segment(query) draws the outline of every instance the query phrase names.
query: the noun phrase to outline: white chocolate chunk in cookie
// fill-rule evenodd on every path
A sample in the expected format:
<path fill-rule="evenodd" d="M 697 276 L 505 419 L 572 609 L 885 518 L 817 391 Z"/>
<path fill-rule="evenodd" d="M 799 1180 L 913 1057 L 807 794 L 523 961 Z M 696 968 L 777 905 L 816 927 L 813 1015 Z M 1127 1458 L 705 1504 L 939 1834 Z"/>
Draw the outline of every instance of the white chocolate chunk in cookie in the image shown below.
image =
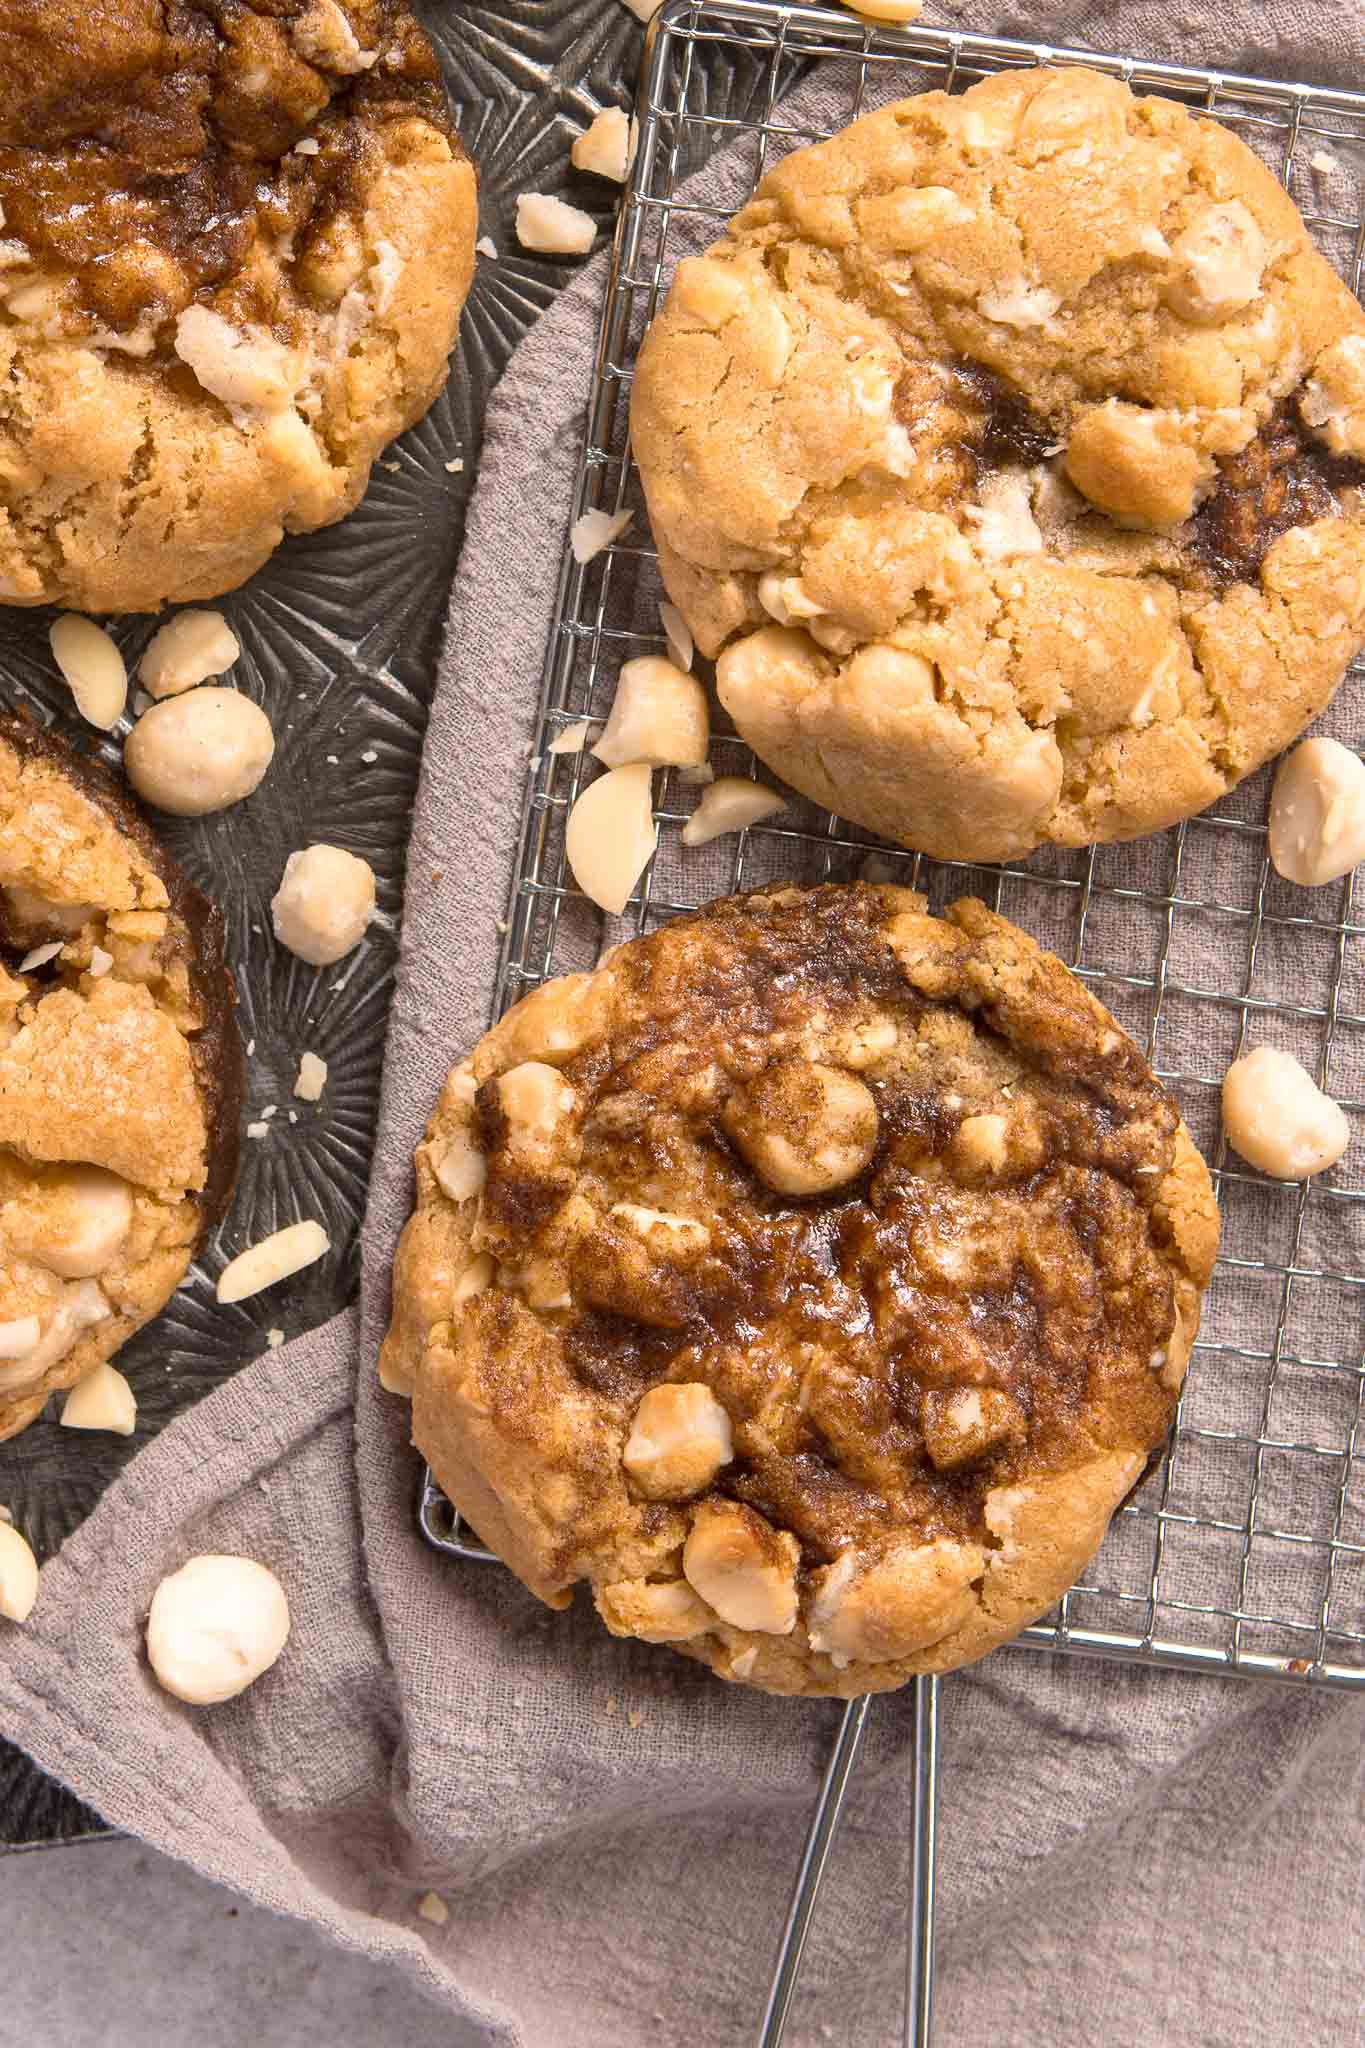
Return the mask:
<path fill-rule="evenodd" d="M 1365 761 L 1335 739 L 1314 736 L 1281 760 L 1273 788 L 1269 817 L 1268 842 L 1272 862 L 1282 877 L 1305 886 L 1319 887 L 1348 873 L 1365 857 Z"/>
<path fill-rule="evenodd" d="M 123 1374 L 106 1361 L 100 1364 L 74 1387 L 66 1397 L 60 1417 L 60 1426 L 78 1430 L 131 1435 L 136 1428 L 137 1402 L 131 1386 Z"/>
<path fill-rule="evenodd" d="M 703 1502 L 697 1510 L 683 1552 L 683 1568 L 687 1580 L 708 1606 L 733 1627 L 780 1635 L 789 1634 L 795 1625 L 798 1608 L 796 1573 L 801 1549 L 793 1535 L 776 1529 L 747 1505 L 713 1498 Z"/>
<path fill-rule="evenodd" d="M 1332 454 L 1365 460 L 1365 333 L 1351 333 L 1340 338 L 1320 354 L 1299 403 L 1304 422 L 1314 430 Z"/>
<path fill-rule="evenodd" d="M 342 76 L 353 76 L 370 69 L 379 61 L 380 51 L 363 49 L 345 13 L 335 0 L 310 0 L 306 10 L 291 26 L 291 39 L 301 55 Z"/>
<path fill-rule="evenodd" d="M 1020 330 L 1045 327 L 1060 308 L 1061 298 L 1057 292 L 1019 274 L 980 294 L 977 303 L 980 311 L 990 321 Z"/>
<path fill-rule="evenodd" d="M 507 1123 L 507 1144 L 518 1153 L 550 1152 L 556 1147 L 575 1110 L 577 1098 L 574 1088 L 555 1067 L 540 1061 L 526 1061 L 505 1072 L 497 1082 L 499 1104 Z"/>
<path fill-rule="evenodd" d="M 973 219 L 972 209 L 947 187 L 904 185 L 884 194 L 867 196 L 857 201 L 856 214 L 860 230 L 872 244 L 900 253 L 915 254 L 937 240 L 944 231 L 962 227 Z"/>
<path fill-rule="evenodd" d="M 978 551 L 989 563 L 1043 552 L 1043 536 L 1033 515 L 1030 479 L 1023 471 L 1001 471 L 987 478 L 981 486 L 979 504 L 966 509 L 966 518 L 972 526 Z"/>
<path fill-rule="evenodd" d="M 1171 256 L 1176 269 L 1164 285 L 1163 295 L 1174 312 L 1196 324 L 1216 324 L 1245 309 L 1258 295 L 1268 255 L 1265 239 L 1253 215 L 1241 200 L 1231 200 L 1206 207 L 1171 243 Z"/>
<path fill-rule="evenodd" d="M 20 1195 L 0 1207 L 0 1245 L 66 1279 L 94 1278 L 111 1263 L 126 1242 L 133 1220 L 133 1193 L 125 1180 L 96 1166 L 53 1166 L 38 1171 Z"/>
<path fill-rule="evenodd" d="M 722 1110 L 722 1122 L 729 1137 L 757 1174 L 777 1192 L 802 1196 L 826 1193 L 855 1179 L 869 1163 L 877 1145 L 879 1122 L 876 1100 L 866 1084 L 852 1074 L 816 1061 L 792 1059 L 774 1062 L 728 1098 Z"/>
<path fill-rule="evenodd" d="M 592 751 L 608 768 L 644 761 L 652 767 L 701 765 L 706 759 L 709 740 L 709 716 L 704 688 L 695 677 L 662 656 L 643 656 L 622 665 L 607 725 Z"/>
<path fill-rule="evenodd" d="M 1072 430 L 1065 454 L 1066 474 L 1086 498 L 1122 526 L 1157 529 L 1178 525 L 1191 518 L 1201 489 L 1215 474 L 1214 463 L 1194 445 L 1192 423 L 1172 410 L 1146 409 L 1115 399 L 1083 413 Z"/>
<path fill-rule="evenodd" d="M 1304 1180 L 1326 1169 L 1340 1159 L 1350 1145 L 1350 1122 L 1344 1110 L 1318 1087 L 1298 1060 L 1281 1049 L 1263 1044 L 1233 1063 L 1224 1075 L 1222 1098 L 1224 1128 L 1228 1141 L 1241 1156 L 1266 1173 L 1282 1179 Z"/>
<path fill-rule="evenodd" d="M 851 1549 L 813 1577 L 814 1591 L 807 1620 L 811 1648 L 845 1660 L 879 1662 L 903 1657 L 942 1638 L 967 1619 L 976 1601 L 971 1583 L 985 1570 L 985 1554 L 978 1545 L 941 1538 L 929 1543 L 902 1542 L 865 1562 Z"/>
<path fill-rule="evenodd" d="M 469 1130 L 456 1130 L 433 1159 L 432 1168 L 438 1183 L 450 1200 L 460 1203 L 478 1194 L 485 1184 L 487 1175 L 486 1161 Z"/>
<path fill-rule="evenodd" d="M 922 1405 L 921 1422 L 927 1453 L 936 1469 L 947 1472 L 963 1470 L 985 1458 L 1002 1445 L 1022 1440 L 1027 1423 L 1018 1401 L 1006 1391 L 989 1386 L 927 1391 Z"/>
<path fill-rule="evenodd" d="M 303 366 L 296 352 L 282 345 L 267 329 L 251 326 L 237 327 L 209 306 L 191 304 L 177 318 L 174 342 L 176 352 L 192 371 L 203 389 L 233 410 L 275 412 L 289 406 L 303 378 Z"/>
<path fill-rule="evenodd" d="M 669 1383 L 649 1389 L 640 1400 L 622 1456 L 623 1467 L 639 1491 L 652 1500 L 685 1500 L 704 1490 L 734 1455 L 730 1416 L 704 1383 Z"/>

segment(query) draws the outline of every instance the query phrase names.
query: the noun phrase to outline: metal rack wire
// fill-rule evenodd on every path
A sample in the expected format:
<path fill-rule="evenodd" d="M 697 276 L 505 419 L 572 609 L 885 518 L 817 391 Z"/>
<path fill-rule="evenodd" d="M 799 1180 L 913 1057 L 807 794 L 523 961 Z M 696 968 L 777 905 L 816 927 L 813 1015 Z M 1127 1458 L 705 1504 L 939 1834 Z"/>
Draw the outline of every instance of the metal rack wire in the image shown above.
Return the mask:
<path fill-rule="evenodd" d="M 1273 874 L 1265 848 L 1266 774 L 1200 817 L 1159 838 L 982 869 L 900 853 L 804 804 L 734 839 L 727 874 L 680 855 L 676 840 L 693 795 L 668 774 L 659 801 L 660 849 L 630 903 L 624 936 L 719 893 L 787 874 L 814 881 L 858 874 L 870 858 L 938 904 L 966 890 L 983 895 L 1057 952 L 1115 1011 L 1173 1090 L 1215 1174 L 1224 1221 L 1223 1246 L 1168 1453 L 1122 1510 L 1088 1576 L 1022 1642 L 1055 1651 L 1333 1686 L 1365 1686 L 1365 1200 L 1360 1141 L 1333 1172 L 1307 1184 L 1274 1183 L 1229 1160 L 1218 1117 L 1220 1077 L 1229 1060 L 1261 1038 L 1292 1049 L 1357 1121 L 1365 1116 L 1365 907 L 1352 877 L 1321 891 L 1297 891 Z M 626 429 L 633 351 L 679 256 L 716 235 L 774 161 L 898 92 L 967 86 L 989 72 L 1047 61 L 1078 62 L 1185 101 L 1229 124 L 1275 166 L 1327 254 L 1359 294 L 1365 265 L 1365 96 L 927 29 L 896 29 L 778 0 L 671 0 L 656 19 L 640 93 L 638 150 L 615 241 L 572 512 L 639 504 Z M 565 550 L 493 1014 L 553 974 L 591 961 L 600 933 L 563 860 L 563 821 L 588 772 L 583 755 L 548 751 L 566 725 L 607 711 L 620 661 L 661 647 L 658 576 L 642 519 L 587 566 Z M 920 1679 L 912 1690 L 916 1729 L 905 2040 L 930 2039 L 939 1683 Z M 758 2038 L 780 2041 L 820 1882 L 870 1706 L 862 1699 L 846 1710 L 814 1810 Z M 709 106 L 697 49 L 717 41 L 740 53 L 759 79 L 747 118 Z M 487 1560 L 427 1474 L 419 1510 L 424 1537 L 448 1555 Z M 825 117 L 812 128 L 786 119 L 779 95 L 800 66 L 826 59 Z M 678 192 L 690 170 L 725 148 L 725 173 L 704 201 Z M 714 749 L 725 772 L 753 772 L 749 750 L 722 734 Z M 1338 736 L 1360 743 L 1348 681 L 1333 712 Z"/>

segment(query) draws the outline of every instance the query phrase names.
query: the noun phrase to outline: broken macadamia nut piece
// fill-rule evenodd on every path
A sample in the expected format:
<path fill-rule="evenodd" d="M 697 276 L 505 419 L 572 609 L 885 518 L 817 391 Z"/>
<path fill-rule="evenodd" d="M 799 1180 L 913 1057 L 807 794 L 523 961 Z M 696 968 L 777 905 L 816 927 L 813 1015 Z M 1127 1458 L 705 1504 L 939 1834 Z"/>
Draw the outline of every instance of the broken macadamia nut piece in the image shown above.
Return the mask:
<path fill-rule="evenodd" d="M 728 1136 L 759 1177 L 778 1193 L 809 1196 L 828 1192 L 855 1179 L 869 1165 L 877 1144 L 879 1122 L 876 1101 L 868 1087 L 853 1074 L 821 1063 L 792 1059 L 773 1063 L 726 1100 L 721 1119 Z"/>
<path fill-rule="evenodd" d="M 651 770 L 645 762 L 616 767 L 584 789 L 573 805 L 565 830 L 565 854 L 576 881 L 591 901 L 610 914 L 620 915 L 656 848 L 657 832 L 652 809 Z"/>
<path fill-rule="evenodd" d="M 218 812 L 251 796 L 264 777 L 274 755 L 274 737 L 269 718 L 251 699 L 230 688 L 201 687 L 155 705 L 140 718 L 126 742 L 124 768 L 134 789 L 150 804 L 175 816 L 196 817 Z"/>
<path fill-rule="evenodd" d="M 798 1611 L 796 1576 L 801 1547 L 790 1533 L 778 1530 L 746 1505 L 723 1500 L 706 1500 L 697 1510 L 683 1551 L 683 1570 L 694 1591 L 727 1623 L 736 1628 L 782 1635 L 792 1632 Z"/>
<path fill-rule="evenodd" d="M 850 1550 L 815 1576 L 808 1626 L 811 1646 L 837 1660 L 881 1662 L 905 1657 L 941 1639 L 963 1623 L 975 1605 L 972 1583 L 985 1569 L 985 1554 L 978 1546 L 941 1538 L 926 1544 L 904 1542 L 864 1563 Z"/>
<path fill-rule="evenodd" d="M 1320 1090 L 1297 1059 L 1278 1048 L 1262 1045 L 1235 1062 L 1225 1073 L 1222 1092 L 1223 1121 L 1227 1141 L 1241 1156 L 1262 1171 L 1279 1179 L 1303 1180 L 1325 1170 L 1343 1156 L 1350 1142 L 1350 1123 L 1343 1109 Z"/>
<path fill-rule="evenodd" d="M 586 132 L 574 141 L 570 158 L 577 168 L 623 184 L 628 173 L 632 152 L 630 120 L 622 110 L 613 107 L 604 109 L 597 114 Z"/>
<path fill-rule="evenodd" d="M 181 693 L 223 673 L 240 658 L 240 644 L 221 612 L 187 608 L 154 633 L 138 665 L 139 682 L 158 700 Z"/>
<path fill-rule="evenodd" d="M 330 1248 L 330 1238 L 315 1220 L 304 1220 L 273 1233 L 231 1260 L 220 1275 L 217 1287 L 217 1300 L 225 1304 L 238 1302 L 295 1275 L 326 1255 Z"/>
<path fill-rule="evenodd" d="M 205 1554 L 194 1558 L 159 1583 L 151 1603 L 146 1630 L 147 1655 L 154 1674 L 164 1690 L 192 1705 L 217 1704 L 238 1696 L 274 1665 L 286 1644 L 291 1624 L 285 1592 L 274 1572 L 253 1560 L 233 1555 Z"/>
<path fill-rule="evenodd" d="M 664 657 L 646 656 L 626 663 L 621 669 L 607 726 L 591 751 L 609 768 L 642 761 L 653 767 L 696 767 L 705 763 L 709 741 L 709 715 L 704 688 L 697 679 Z"/>
<path fill-rule="evenodd" d="M 133 1391 L 126 1377 L 108 1362 L 103 1362 L 74 1386 L 65 1399 L 60 1418 L 60 1426 L 73 1429 L 131 1435 L 136 1427 L 137 1405 Z"/>
<path fill-rule="evenodd" d="M 123 657 L 111 636 L 91 620 L 66 613 L 53 622 L 49 636 L 53 656 L 72 693 L 82 718 L 100 730 L 112 730 L 124 712 L 127 694 L 127 673 Z"/>
<path fill-rule="evenodd" d="M 706 1385 L 698 1383 L 668 1383 L 648 1390 L 640 1400 L 623 1454 L 624 1468 L 638 1490 L 651 1500 L 685 1500 L 703 1491 L 734 1455 L 730 1417 Z"/>
<path fill-rule="evenodd" d="M 783 809 L 786 801 L 771 789 L 743 777 L 721 776 L 706 787 L 696 809 L 684 825 L 680 836 L 683 845 L 691 848 L 703 845 L 722 835 L 743 830 Z"/>
<path fill-rule="evenodd" d="M 1286 880 L 1316 888 L 1344 876 L 1365 858 L 1365 763 L 1353 751 L 1331 738 L 1316 737 L 1303 742 L 1281 761 L 1275 779 L 1270 806 L 1268 838 L 1271 861 Z"/>
<path fill-rule="evenodd" d="M 522 247 L 533 252 L 560 255 L 581 255 L 590 252 L 596 237 L 596 225 L 590 215 L 554 196 L 541 194 L 520 194 L 516 204 L 516 236 Z"/>
<path fill-rule="evenodd" d="M 39 1582 L 38 1566 L 33 1551 L 21 1533 L 7 1521 L 0 1520 L 0 1617 L 19 1623 L 27 1621 L 36 1601 Z"/>
<path fill-rule="evenodd" d="M 344 849 L 319 843 L 291 854 L 271 907 L 275 934 L 280 943 L 315 968 L 334 964 L 359 945 L 376 907 L 376 876 L 366 861 Z"/>

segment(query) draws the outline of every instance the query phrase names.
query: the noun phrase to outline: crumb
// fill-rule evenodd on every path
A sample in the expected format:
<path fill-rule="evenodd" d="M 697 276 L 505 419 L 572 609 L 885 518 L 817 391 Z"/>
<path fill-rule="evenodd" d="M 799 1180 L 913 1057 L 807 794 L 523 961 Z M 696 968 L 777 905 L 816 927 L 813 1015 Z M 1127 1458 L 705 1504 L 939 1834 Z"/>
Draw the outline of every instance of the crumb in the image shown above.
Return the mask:
<path fill-rule="evenodd" d="M 465 466 L 463 457 L 457 457 L 446 462 L 444 466 L 447 472 L 454 474 L 459 474 L 463 472 Z"/>
<path fill-rule="evenodd" d="M 302 156 L 308 156 L 317 155 L 320 151 L 320 143 L 316 138 L 304 137 L 295 144 L 293 153 Z"/>
<path fill-rule="evenodd" d="M 257 1140 L 262 1139 L 269 1135 L 269 1124 L 263 1121 L 254 1121 L 247 1124 L 245 1136 L 250 1139 Z"/>
<path fill-rule="evenodd" d="M 491 237 L 486 235 L 479 238 L 475 245 L 477 253 L 481 254 L 493 260 L 497 260 L 499 252 Z"/>
<path fill-rule="evenodd" d="M 1340 168 L 1339 160 L 1326 149 L 1317 149 L 1309 159 L 1311 170 L 1323 176 L 1328 176 Z"/>
<path fill-rule="evenodd" d="M 1289 1673 L 1295 1676 L 1304 1676 L 1311 1670 L 1311 1660 L 1301 1657 L 1297 1657 L 1288 1661 L 1286 1669 Z"/>
<path fill-rule="evenodd" d="M 617 1711 L 618 1703 L 614 1696 L 609 1696 L 606 1701 L 605 1706 L 605 1713 L 609 1716 L 614 1716 Z"/>
<path fill-rule="evenodd" d="M 496 929 L 500 935 L 505 935 L 509 928 L 508 921 L 504 919 L 497 920 Z"/>
<path fill-rule="evenodd" d="M 339 760 L 337 756 L 329 754 L 326 758 L 328 765 L 339 765 Z"/>
<path fill-rule="evenodd" d="M 387 473 L 396 474 L 400 472 L 401 468 L 401 464 L 396 461 L 386 461 L 381 465 Z"/>
<path fill-rule="evenodd" d="M 269 1348 L 277 1349 L 282 1346 L 285 1340 L 285 1334 L 283 1330 L 278 1328 L 270 1328 L 266 1334 L 266 1341 Z"/>
<path fill-rule="evenodd" d="M 0 1522 L 12 1525 L 13 1521 L 13 1517 L 12 1513 L 7 1506 L 0 1505 Z"/>
<path fill-rule="evenodd" d="M 444 1927 L 450 1919 L 450 1909 L 444 1900 L 434 1891 L 427 1891 L 417 1903 L 416 1910 L 418 1916 L 434 1925 Z"/>
<path fill-rule="evenodd" d="M 632 1709 L 627 1713 L 627 1724 L 633 1730 L 638 1729 L 643 1723 L 645 1718 L 642 1712 Z"/>
<path fill-rule="evenodd" d="M 250 1058 L 254 1055 L 256 1047 L 256 1041 L 253 1036 L 247 1043 L 245 1050 L 246 1057 Z"/>
<path fill-rule="evenodd" d="M 361 754 L 360 758 L 363 763 L 370 764 L 374 763 L 378 758 L 377 750 L 370 749 L 365 751 Z"/>

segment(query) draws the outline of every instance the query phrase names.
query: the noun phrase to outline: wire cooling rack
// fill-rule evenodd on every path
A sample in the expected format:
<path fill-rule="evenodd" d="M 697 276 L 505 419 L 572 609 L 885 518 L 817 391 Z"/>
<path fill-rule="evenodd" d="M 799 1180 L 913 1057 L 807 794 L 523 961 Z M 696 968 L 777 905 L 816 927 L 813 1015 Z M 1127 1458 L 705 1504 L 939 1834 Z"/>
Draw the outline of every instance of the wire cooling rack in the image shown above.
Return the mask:
<path fill-rule="evenodd" d="M 1266 850 L 1267 772 L 1176 831 L 1132 845 L 1036 855 L 1029 862 L 987 869 L 905 855 L 802 803 L 730 841 L 728 873 L 680 854 L 676 836 L 696 797 L 671 771 L 659 787 L 660 849 L 630 903 L 622 935 L 639 932 L 714 895 L 787 875 L 810 881 L 874 872 L 926 891 L 935 907 L 966 891 L 981 895 L 1048 945 L 1113 1009 L 1174 1092 L 1218 1182 L 1224 1240 L 1168 1453 L 1121 1512 L 1087 1577 L 1022 1642 L 1056 1651 L 1334 1686 L 1365 1686 L 1365 1145 L 1365 905 L 1352 877 L 1318 891 L 1295 889 L 1273 873 Z M 898 29 L 770 0 L 671 0 L 656 20 L 640 91 L 638 149 L 615 240 L 572 514 L 640 504 L 626 421 L 634 350 L 680 256 L 716 236 L 772 163 L 902 91 L 966 87 L 990 72 L 1063 59 L 1189 103 L 1227 123 L 1277 169 L 1323 249 L 1359 295 L 1365 266 L 1365 96 L 926 29 Z M 554 974 L 590 963 L 600 932 L 563 859 L 563 820 L 590 771 L 584 755 L 549 751 L 566 726 L 607 711 L 621 661 L 664 646 L 656 608 L 662 589 L 639 511 L 631 529 L 586 566 L 565 550 L 493 1014 Z M 1350 1113 L 1355 1143 L 1336 1169 L 1305 1185 L 1272 1182 L 1229 1157 L 1218 1120 L 1221 1076 L 1231 1058 L 1260 1041 L 1292 1050 Z M 939 1684 L 921 1679 L 912 1690 L 916 1732 L 905 2038 L 923 2045 L 930 2036 Z M 765 2045 L 780 2039 L 819 1883 L 868 1713 L 866 1699 L 846 1709 L 814 1812 L 759 2034 Z M 711 110 L 699 51 L 719 43 L 759 72 L 751 119 Z M 455 1557 L 488 1559 L 427 1474 L 419 1511 L 426 1540 Z M 786 119 L 779 97 L 803 65 L 826 59 L 827 115 L 813 128 Z M 1359 746 L 1359 667 L 1340 692 L 1328 730 Z M 726 149 L 719 196 L 678 196 L 689 171 Z M 738 740 L 720 734 L 712 754 L 722 772 L 764 774 Z"/>

